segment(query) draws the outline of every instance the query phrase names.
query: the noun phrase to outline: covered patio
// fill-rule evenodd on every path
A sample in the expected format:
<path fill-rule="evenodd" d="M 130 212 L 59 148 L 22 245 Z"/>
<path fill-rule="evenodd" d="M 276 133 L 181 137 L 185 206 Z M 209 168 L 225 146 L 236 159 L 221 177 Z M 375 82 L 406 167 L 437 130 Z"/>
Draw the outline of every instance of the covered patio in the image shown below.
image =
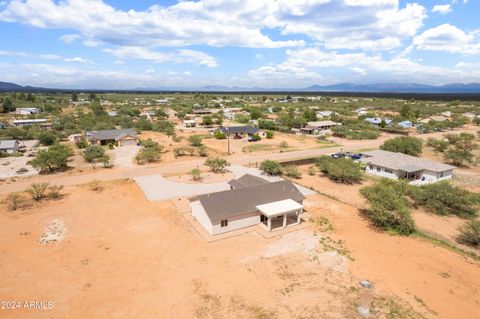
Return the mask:
<path fill-rule="evenodd" d="M 400 174 L 399 178 L 404 179 L 406 179 L 410 181 L 415 181 L 420 179 L 422 175 L 423 170 L 424 169 L 415 165 L 405 165 L 407 166 L 400 167 L 399 170 Z"/>
<path fill-rule="evenodd" d="M 266 204 L 255 206 L 261 214 L 260 219 L 262 225 L 269 231 L 280 229 L 293 225 L 299 224 L 301 221 L 301 213 L 303 212 L 304 206 L 295 201 L 291 199 L 287 199 Z"/>

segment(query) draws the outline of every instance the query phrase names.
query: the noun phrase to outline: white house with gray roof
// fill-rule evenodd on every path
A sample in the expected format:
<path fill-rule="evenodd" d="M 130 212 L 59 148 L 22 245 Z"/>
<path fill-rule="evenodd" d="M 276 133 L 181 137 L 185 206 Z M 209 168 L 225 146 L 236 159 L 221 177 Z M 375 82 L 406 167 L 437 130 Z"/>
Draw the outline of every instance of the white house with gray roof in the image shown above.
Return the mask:
<path fill-rule="evenodd" d="M 198 200 L 191 202 L 192 215 L 205 229 L 211 236 L 255 225 L 259 225 L 268 231 L 289 227 L 300 223 L 303 210 L 303 201 L 305 197 L 292 182 L 285 180 L 270 182 L 262 178 L 248 174 L 230 182 L 231 190 L 222 191 L 198 196 Z"/>
<path fill-rule="evenodd" d="M 19 151 L 21 146 L 19 141 L 17 140 L 0 140 L 0 154 L 1 152 L 6 153 L 12 153 L 17 152 Z"/>
<path fill-rule="evenodd" d="M 381 150 L 362 153 L 363 157 L 359 160 L 366 164 L 366 173 L 383 177 L 394 179 L 407 179 L 413 184 L 424 184 L 452 178 L 455 167 L 450 165 L 426 159 L 399 153 Z"/>

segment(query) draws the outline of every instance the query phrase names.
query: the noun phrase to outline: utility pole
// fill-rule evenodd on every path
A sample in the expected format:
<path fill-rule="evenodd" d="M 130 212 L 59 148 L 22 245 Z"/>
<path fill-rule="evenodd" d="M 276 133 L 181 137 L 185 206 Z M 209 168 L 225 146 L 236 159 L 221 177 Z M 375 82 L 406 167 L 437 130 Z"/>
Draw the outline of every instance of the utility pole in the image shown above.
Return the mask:
<path fill-rule="evenodd" d="M 226 128 L 227 136 L 227 141 L 228 155 L 230 155 L 230 136 L 228 123 Z"/>

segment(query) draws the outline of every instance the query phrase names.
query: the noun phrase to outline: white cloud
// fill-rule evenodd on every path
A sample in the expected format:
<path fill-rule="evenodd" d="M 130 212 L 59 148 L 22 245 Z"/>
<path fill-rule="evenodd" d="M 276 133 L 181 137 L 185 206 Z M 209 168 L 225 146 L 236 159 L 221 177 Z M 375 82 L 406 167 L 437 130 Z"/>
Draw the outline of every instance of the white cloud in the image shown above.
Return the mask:
<path fill-rule="evenodd" d="M 80 57 L 75 57 L 71 58 L 65 58 L 64 61 L 68 62 L 83 63 L 87 63 L 94 64 L 94 62 L 90 60 Z"/>
<path fill-rule="evenodd" d="M 59 39 L 63 42 L 67 44 L 69 44 L 75 42 L 77 40 L 81 39 L 81 36 L 77 34 L 68 34 L 61 36 Z"/>
<path fill-rule="evenodd" d="M 478 81 L 480 72 L 468 72 L 459 68 L 452 68 L 424 65 L 418 62 L 402 57 L 395 57 L 387 60 L 380 55 L 368 55 L 364 53 L 349 53 L 327 52 L 317 48 L 307 48 L 298 50 L 288 50 L 286 59 L 283 63 L 266 65 L 249 72 L 250 78 L 267 83 L 274 83 L 277 76 L 284 78 L 290 77 L 295 79 L 289 83 L 308 83 L 313 84 L 315 80 L 328 79 L 330 70 L 347 68 L 360 76 L 369 74 L 369 80 L 381 82 L 390 81 L 394 82 L 415 81 L 422 83 L 439 84 L 455 81 Z M 339 72 L 333 72 L 337 75 L 328 82 L 335 83 L 349 81 L 351 73 L 341 76 Z"/>
<path fill-rule="evenodd" d="M 59 60 L 63 58 L 59 55 L 55 54 L 42 54 L 41 53 L 40 58 L 48 60 Z"/>
<path fill-rule="evenodd" d="M 162 53 L 164 52 L 153 51 L 146 48 L 138 47 L 121 47 L 114 49 L 104 49 L 103 51 L 111 54 L 119 58 L 124 58 L 122 59 L 130 58 L 151 61 L 155 63 L 163 63 L 167 62 L 180 63 L 188 63 L 202 65 L 209 67 L 217 67 L 218 65 L 215 58 L 201 51 L 182 49 L 174 52 Z"/>
<path fill-rule="evenodd" d="M 24 52 L 18 51 L 14 51 L 0 50 L 0 56 L 6 56 L 23 57 L 27 57 L 31 54 Z"/>
<path fill-rule="evenodd" d="M 57 2 L 52 0 L 11 0 L 0 14 L 0 21 L 17 22 L 41 28 L 72 29 L 78 32 L 91 41 L 103 42 L 123 46 L 146 46 L 151 47 L 172 46 L 207 45 L 216 47 L 227 46 L 235 46 L 261 48 L 274 48 L 305 45 L 304 41 L 296 39 L 282 40 L 274 40 L 265 34 L 264 30 L 271 28 L 279 30 L 282 35 L 305 35 L 323 44 L 328 48 L 340 48 L 374 50 L 387 50 L 399 47 L 403 40 L 416 34 L 426 16 L 426 8 L 415 3 L 401 7 L 398 0 L 259 0 L 212 0 L 184 1 L 168 6 L 155 5 L 143 11 L 123 11 L 115 8 L 101 0 L 66 0 Z"/>
<path fill-rule="evenodd" d="M 478 32 L 465 32 L 457 27 L 450 24 L 443 24 L 427 30 L 413 39 L 413 46 L 419 50 L 434 51 L 443 51 L 452 53 L 456 53 L 468 55 L 480 54 L 480 42 L 477 38 L 478 36 Z"/>
<path fill-rule="evenodd" d="M 152 69 L 147 69 L 145 72 L 145 74 L 154 74 L 155 73 L 155 69 L 151 68 Z"/>
<path fill-rule="evenodd" d="M 451 4 L 445 4 L 443 5 L 436 5 L 432 8 L 432 12 L 442 14 L 442 15 L 450 13 L 452 10 Z"/>

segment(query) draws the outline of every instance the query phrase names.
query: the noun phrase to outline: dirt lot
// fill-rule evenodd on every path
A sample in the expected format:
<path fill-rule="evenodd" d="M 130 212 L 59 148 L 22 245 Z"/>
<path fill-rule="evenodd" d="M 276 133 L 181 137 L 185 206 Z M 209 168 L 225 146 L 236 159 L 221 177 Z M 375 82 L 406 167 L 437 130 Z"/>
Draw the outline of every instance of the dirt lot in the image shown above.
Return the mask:
<path fill-rule="evenodd" d="M 208 243 L 203 241 L 182 215 L 175 210 L 171 202 L 148 202 L 133 181 L 102 182 L 103 191 L 92 191 L 86 186 L 66 187 L 63 199 L 36 204 L 22 211 L 10 212 L 2 204 L 0 218 L 0 272 L 0 299 L 16 301 L 53 301 L 53 310 L 2 310 L 2 318 L 34 317 L 39 318 L 322 318 L 356 318 L 357 306 L 366 305 L 379 318 L 420 318 L 420 313 L 429 318 L 479 318 L 480 266 L 445 249 L 417 239 L 394 237 L 371 230 L 352 207 L 323 196 L 311 197 L 305 202 L 312 221 L 310 228 L 278 237 L 267 239 L 253 232 L 227 239 Z M 42 244 L 38 240 L 51 224 L 61 225 L 60 241 Z M 358 284 L 359 279 L 368 279 L 374 283 L 374 289 L 363 289 Z"/>

